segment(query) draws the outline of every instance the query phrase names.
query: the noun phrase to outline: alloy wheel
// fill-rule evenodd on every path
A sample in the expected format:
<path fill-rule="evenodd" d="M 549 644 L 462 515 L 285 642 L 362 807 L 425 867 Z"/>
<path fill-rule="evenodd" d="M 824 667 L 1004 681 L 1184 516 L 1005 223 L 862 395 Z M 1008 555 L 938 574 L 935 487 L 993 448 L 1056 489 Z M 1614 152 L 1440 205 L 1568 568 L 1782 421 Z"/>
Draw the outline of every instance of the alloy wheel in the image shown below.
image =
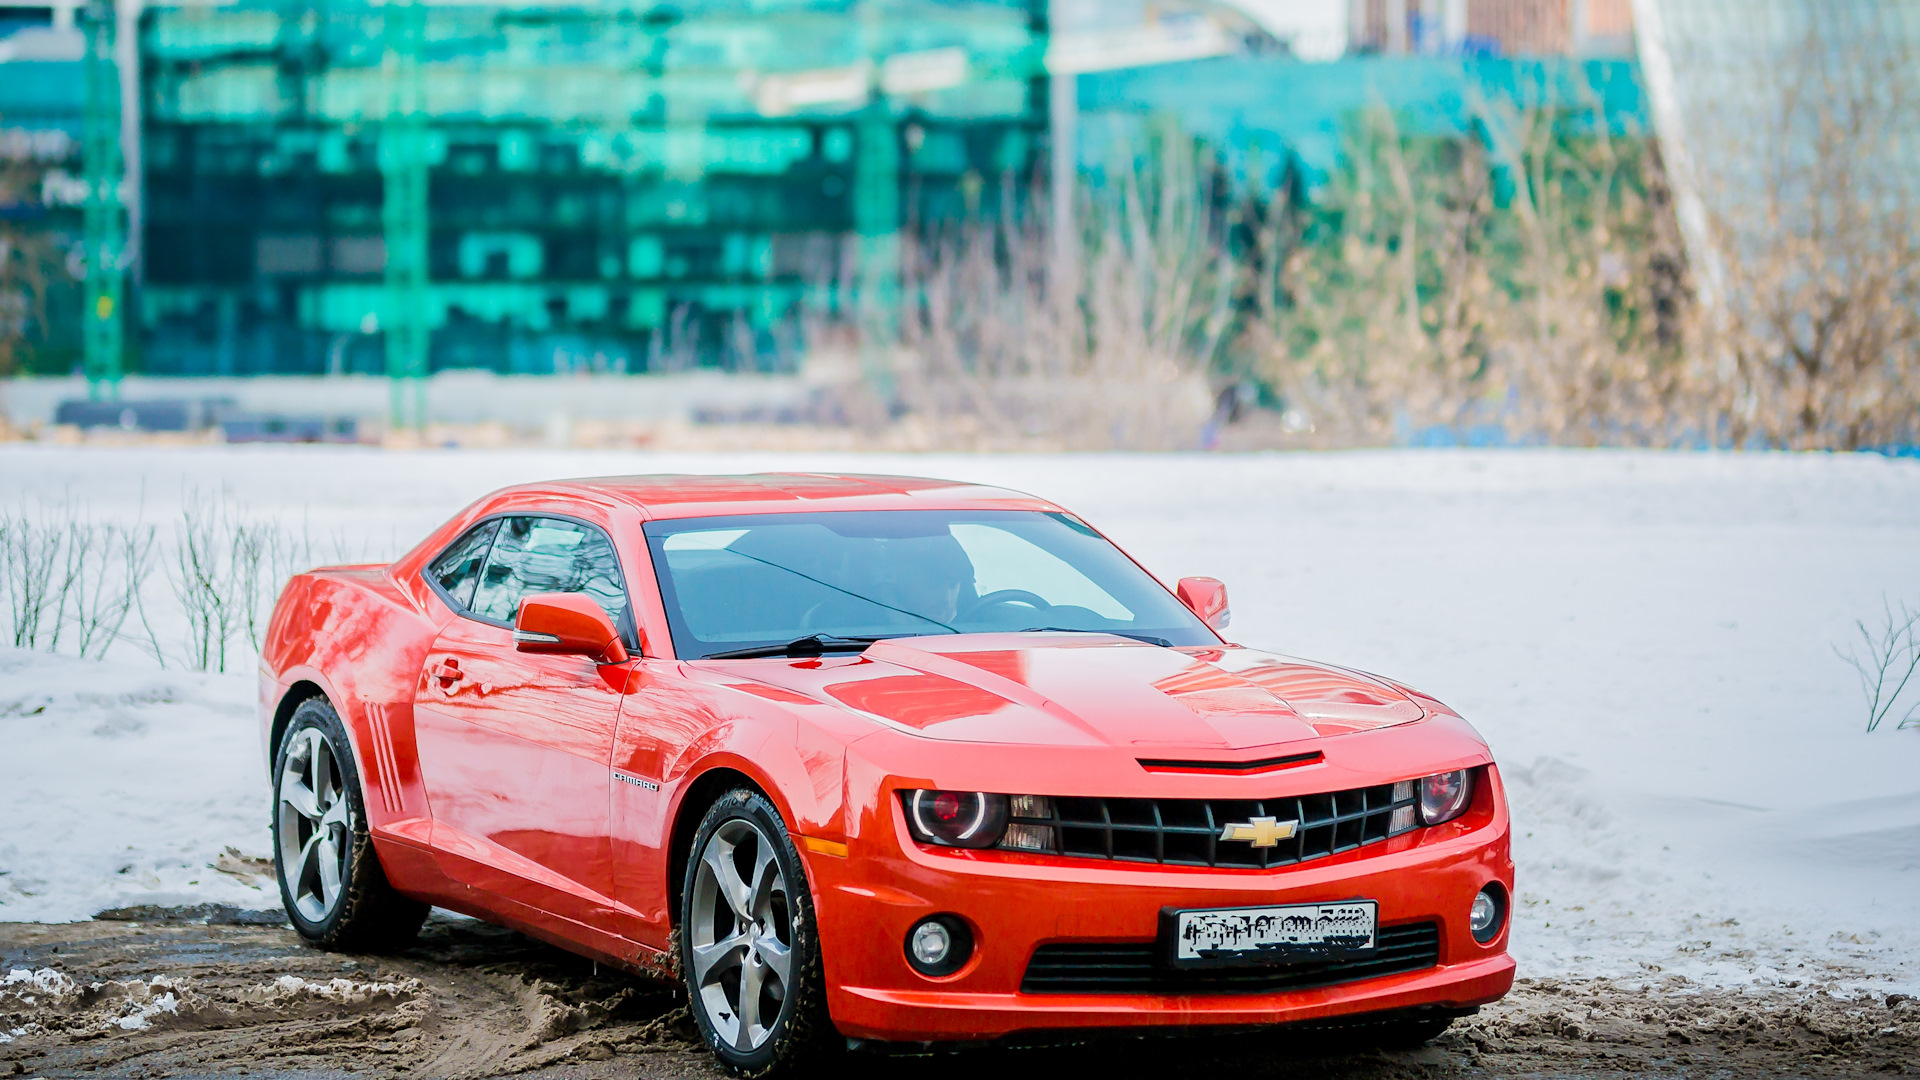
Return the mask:
<path fill-rule="evenodd" d="M 281 873 L 298 914 L 308 923 L 322 923 L 333 913 L 340 900 L 352 838 L 351 809 L 334 745 L 321 729 L 312 727 L 299 731 L 286 754 L 278 787 L 277 826 Z"/>
<path fill-rule="evenodd" d="M 695 870 L 688 933 L 690 981 L 715 1032 L 736 1052 L 749 1053 L 763 1046 L 772 1035 L 782 1007 L 792 990 L 792 910 L 787 885 L 771 840 L 754 822 L 738 817 L 724 822 L 708 839 Z"/>

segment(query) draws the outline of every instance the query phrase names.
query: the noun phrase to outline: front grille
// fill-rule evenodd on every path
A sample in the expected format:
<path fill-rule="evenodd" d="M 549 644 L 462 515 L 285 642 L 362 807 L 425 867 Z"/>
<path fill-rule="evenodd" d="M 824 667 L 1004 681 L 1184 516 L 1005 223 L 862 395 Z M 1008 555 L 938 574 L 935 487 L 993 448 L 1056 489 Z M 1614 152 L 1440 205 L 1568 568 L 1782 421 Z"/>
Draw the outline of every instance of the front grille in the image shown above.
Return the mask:
<path fill-rule="evenodd" d="M 1114 860 L 1213 867 L 1264 868 L 1288 865 L 1351 850 L 1414 828 L 1415 784 L 1405 782 L 1312 795 L 1261 800 L 1102 798 L 1090 797 L 1016 798 L 1011 824 L 1030 826 L 1025 834 L 1036 841 L 1020 845 L 1027 850 L 1051 850 L 1063 855 Z M 1258 817 L 1298 823 L 1294 835 L 1269 847 L 1257 847 L 1245 840 L 1222 840 L 1223 827 L 1231 823 L 1247 823 Z M 1031 817 L 1021 812 L 1029 806 L 1040 810 Z"/>
<path fill-rule="evenodd" d="M 1439 927 L 1432 922 L 1379 928 L 1375 949 L 1363 957 L 1258 967 L 1180 971 L 1161 965 L 1155 942 L 1104 944 L 1078 943 L 1045 944 L 1036 949 L 1023 978 L 1020 991 L 1027 994 L 1120 993 L 1155 995 L 1261 993 L 1315 988 L 1431 968 L 1439 963 Z"/>

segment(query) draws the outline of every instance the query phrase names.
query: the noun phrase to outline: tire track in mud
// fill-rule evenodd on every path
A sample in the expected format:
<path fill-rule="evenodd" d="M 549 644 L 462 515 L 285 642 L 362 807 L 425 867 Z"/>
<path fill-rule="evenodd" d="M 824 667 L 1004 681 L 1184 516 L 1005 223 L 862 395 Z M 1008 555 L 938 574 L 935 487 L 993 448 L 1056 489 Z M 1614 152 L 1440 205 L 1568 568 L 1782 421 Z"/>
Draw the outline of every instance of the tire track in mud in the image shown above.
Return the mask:
<path fill-rule="evenodd" d="M 436 914 L 413 948 L 390 956 L 348 956 L 309 949 L 290 931 L 235 912 L 205 910 L 128 912 L 140 921 L 0 925 L 0 1080 L 8 1076 L 155 1077 L 189 1075 L 427 1077 L 449 1080 L 502 1076 L 567 1078 L 720 1076 L 694 1041 L 680 995 L 673 987 L 620 974 L 503 929 Z M 1512 996 L 1417 1051 L 1390 1051 L 1357 1047 L 1350 1034 L 1299 1032 L 1181 1039 L 1107 1040 L 1073 1046 L 994 1049 L 913 1059 L 854 1054 L 833 1063 L 844 1080 L 895 1078 L 908 1070 L 919 1080 L 975 1080 L 984 1073 L 1047 1076 L 1103 1070 L 1175 1080 L 1317 1077 L 1354 1080 L 1472 1077 L 1920 1077 L 1920 1003 L 1902 996 L 1710 992 L 1677 980 L 1647 985 L 1522 979 Z"/>
<path fill-rule="evenodd" d="M 435 916 L 412 948 L 391 956 L 349 956 L 308 949 L 285 927 L 106 921 L 62 925 L 0 924 L 0 980 L 0 1057 L 0 1074 L 149 1076 L 182 1071 L 267 1073 L 322 1068 L 375 1077 L 414 1076 L 468 1080 L 636 1051 L 696 1054 L 674 1020 L 683 1015 L 673 988 L 632 978 L 487 924 Z"/>

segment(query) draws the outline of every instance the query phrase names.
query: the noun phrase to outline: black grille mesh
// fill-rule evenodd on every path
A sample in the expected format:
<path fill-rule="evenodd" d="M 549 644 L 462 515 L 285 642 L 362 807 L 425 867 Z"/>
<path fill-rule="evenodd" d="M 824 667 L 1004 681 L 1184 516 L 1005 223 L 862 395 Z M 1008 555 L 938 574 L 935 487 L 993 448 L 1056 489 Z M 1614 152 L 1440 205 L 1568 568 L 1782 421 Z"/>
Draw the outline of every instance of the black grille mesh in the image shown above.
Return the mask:
<path fill-rule="evenodd" d="M 1260 800 L 1229 800 L 1056 797 L 1050 799 L 1051 818 L 1014 816 L 1012 822 L 1052 828 L 1054 848 L 1063 855 L 1128 861 L 1215 867 L 1262 868 L 1288 865 L 1358 848 L 1413 828 L 1414 784 L 1377 786 L 1296 797 Z M 1298 823 L 1294 837 L 1262 849 L 1245 841 L 1220 839 L 1224 825 L 1266 817 Z M 1394 810 L 1406 809 L 1400 829 L 1392 829 Z"/>
<path fill-rule="evenodd" d="M 1185 994 L 1264 993 L 1321 987 L 1431 968 L 1439 963 L 1439 926 L 1432 922 L 1379 928 L 1376 933 L 1376 948 L 1363 957 L 1246 968 L 1179 971 L 1160 964 L 1155 943 L 1053 943 L 1037 947 L 1023 978 L 1021 992 L 1031 994 L 1088 993 Z"/>

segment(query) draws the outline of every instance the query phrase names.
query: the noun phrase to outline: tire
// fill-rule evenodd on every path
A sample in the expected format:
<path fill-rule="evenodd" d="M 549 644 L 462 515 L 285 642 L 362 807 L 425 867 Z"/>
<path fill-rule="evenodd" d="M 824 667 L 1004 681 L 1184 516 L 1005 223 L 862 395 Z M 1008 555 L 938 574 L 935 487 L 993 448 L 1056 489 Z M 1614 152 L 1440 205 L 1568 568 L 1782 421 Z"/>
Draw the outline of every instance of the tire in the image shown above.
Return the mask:
<path fill-rule="evenodd" d="M 291 718 L 274 758 L 272 824 L 275 868 L 285 911 L 297 932 L 310 944 L 334 951 L 378 951 L 402 946 L 414 939 L 430 906 L 400 895 L 387 880 L 369 835 L 363 791 L 344 727 L 332 706 L 321 696 L 302 701 Z"/>
<path fill-rule="evenodd" d="M 839 1043 L 825 1004 L 824 981 L 812 902 L 801 862 L 777 809 L 759 792 L 743 788 L 730 791 L 708 810 L 693 838 L 680 899 L 679 958 L 691 1011 L 701 1038 L 723 1066 L 735 1076 L 756 1078 L 797 1072 L 831 1053 Z"/>

